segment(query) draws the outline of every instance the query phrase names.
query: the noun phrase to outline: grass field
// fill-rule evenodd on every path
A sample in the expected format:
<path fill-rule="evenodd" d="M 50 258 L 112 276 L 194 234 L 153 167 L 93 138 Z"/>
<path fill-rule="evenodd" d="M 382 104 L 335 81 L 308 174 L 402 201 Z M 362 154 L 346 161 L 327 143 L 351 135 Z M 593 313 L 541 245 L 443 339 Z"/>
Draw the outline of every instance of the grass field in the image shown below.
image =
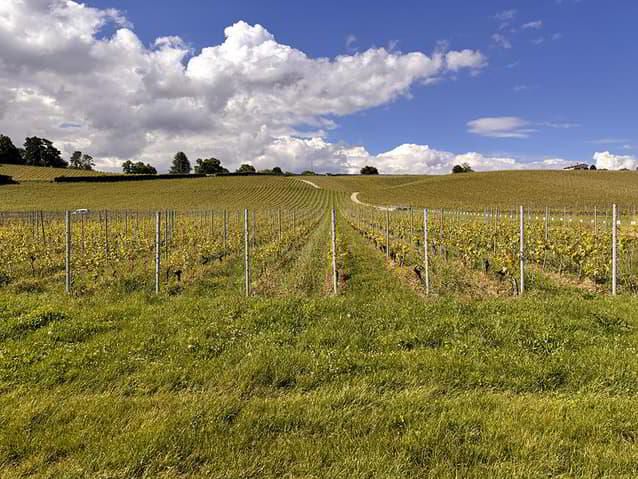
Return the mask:
<path fill-rule="evenodd" d="M 361 200 L 370 204 L 397 205 L 437 208 L 464 208 L 509 207 L 520 205 L 539 207 L 577 207 L 608 206 L 614 202 L 623 205 L 638 205 L 638 172 L 582 171 L 502 171 L 481 173 L 434 176 L 363 177 L 317 177 L 317 183 L 327 188 L 348 192 L 359 191 Z"/>
<path fill-rule="evenodd" d="M 533 207 L 571 207 L 575 208 L 608 207 L 614 202 L 625 207 L 632 207 L 638 204 L 638 172 L 507 171 L 441 176 L 340 176 L 335 177 L 319 176 L 305 178 L 323 188 L 318 190 L 294 177 L 228 177 L 181 180 L 164 180 L 159 184 L 147 182 L 88 184 L 58 184 L 28 181 L 18 185 L 0 186 L 0 210 L 101 208 L 138 209 L 170 208 L 181 210 L 240 206 L 251 207 L 271 207 L 302 206 L 312 204 L 327 191 L 349 196 L 354 192 L 360 192 L 359 199 L 370 204 L 441 208 L 483 208 L 496 207 L 509 208 L 521 205 Z M 34 179 L 39 170 L 43 170 L 42 179 L 54 169 L 32 168 L 21 174 L 26 179 Z M 67 174 L 73 170 L 62 170 Z"/>
<path fill-rule="evenodd" d="M 521 298 L 494 294 L 495 281 L 456 262 L 434 263 L 436 296 L 426 297 L 410 269 L 388 260 L 348 223 L 344 212 L 354 190 L 370 203 L 477 207 L 513 202 L 521 197 L 551 205 L 634 202 L 633 173 L 506 173 L 440 177 L 309 177 L 321 190 L 291 178 L 215 178 L 93 185 L 33 183 L 0 187 L 0 207 L 4 210 L 85 208 L 172 209 L 320 207 L 326 211 L 317 224 L 288 248 L 267 258 L 267 267 L 255 271 L 253 297 L 243 297 L 243 258 L 238 254 L 217 263 L 187 289 L 165 289 L 157 297 L 144 288 L 127 290 L 117 285 L 87 294 L 68 296 L 34 282 L 0 286 L 0 478 L 43 477 L 320 478 L 505 477 L 634 477 L 638 476 L 638 297 L 626 294 L 615 298 L 549 275 L 531 274 L 529 294 Z M 330 255 L 328 206 L 338 205 L 339 296 L 330 294 Z M 528 189 L 514 186 L 528 181 Z"/>
<path fill-rule="evenodd" d="M 49 168 L 20 165 L 0 164 L 0 175 L 7 175 L 13 177 L 15 181 L 24 182 L 51 182 L 55 177 L 66 176 L 93 176 L 103 174 L 99 172 L 61 168 Z"/>

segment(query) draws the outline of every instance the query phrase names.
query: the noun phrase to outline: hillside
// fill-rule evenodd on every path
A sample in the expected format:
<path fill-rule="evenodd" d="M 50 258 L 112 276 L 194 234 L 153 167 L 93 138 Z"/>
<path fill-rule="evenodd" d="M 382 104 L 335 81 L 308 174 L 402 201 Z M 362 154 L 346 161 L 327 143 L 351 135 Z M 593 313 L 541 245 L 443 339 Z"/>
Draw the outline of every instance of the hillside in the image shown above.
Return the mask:
<path fill-rule="evenodd" d="M 83 208 L 98 209 L 102 208 L 151 210 L 168 208 L 180 210 L 229 208 L 239 207 L 258 208 L 291 207 L 303 207 L 317 205 L 329 192 L 325 190 L 317 189 L 294 178 L 268 176 L 264 177 L 246 177 L 221 177 L 114 183 L 88 183 L 58 184 L 41 182 L 7 186 L 0 188 L 0 210 L 26 210 L 43 208 L 57 210 Z"/>
<path fill-rule="evenodd" d="M 352 192 L 360 192 L 359 199 L 370 204 L 393 205 L 409 205 L 417 207 L 476 208 L 527 206 L 544 207 L 608 207 L 613 201 L 625 207 L 638 206 L 638 172 L 504 171 L 440 176 L 393 176 L 231 177 L 208 178 L 151 182 L 91 184 L 56 184 L 34 181 L 0 188 L 0 210 L 24 210 L 44 207 L 55 210 L 81 208 L 145 209 L 169 208 L 181 210 L 232 207 L 237 204 L 246 207 L 299 207 L 314 203 L 325 194 L 334 193 L 348 198 Z M 58 170 L 42 168 L 15 167 L 19 178 L 42 179 L 60 174 L 78 174 L 72 170 Z M 301 178 L 312 182 L 322 189 L 317 189 L 301 181 Z"/>
<path fill-rule="evenodd" d="M 607 206 L 614 202 L 626 206 L 638 204 L 638 172 L 586 171 L 505 171 L 435 176 L 359 177 L 317 177 L 316 182 L 324 187 L 344 191 L 359 191 L 361 200 L 367 203 L 387 205 L 410 205 L 418 207 L 476 208 L 489 207 L 511 207 L 519 204 L 538 207 L 548 206 L 552 207 Z"/>
<path fill-rule="evenodd" d="M 101 172 L 78 170 L 62 168 L 56 168 L 38 167 L 22 165 L 0 164 L 0 174 L 11 176 L 17 181 L 28 181 L 51 182 L 55 177 L 64 176 L 92 176 L 105 174 Z"/>

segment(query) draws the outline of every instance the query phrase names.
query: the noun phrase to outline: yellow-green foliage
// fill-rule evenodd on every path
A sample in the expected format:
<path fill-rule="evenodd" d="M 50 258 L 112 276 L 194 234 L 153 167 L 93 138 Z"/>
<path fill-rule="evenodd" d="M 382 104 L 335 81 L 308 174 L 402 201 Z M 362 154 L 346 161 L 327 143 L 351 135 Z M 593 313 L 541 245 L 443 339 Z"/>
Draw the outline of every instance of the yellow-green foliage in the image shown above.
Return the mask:
<path fill-rule="evenodd" d="M 269 277 L 271 294 L 245 299 L 241 294 L 242 261 L 228 261 L 199 288 L 157 297 L 142 292 L 71 298 L 50 293 L 12 293 L 0 288 L 0 478 L 59 477 L 262 478 L 299 477 L 327 478 L 502 477 L 635 477 L 638 471 L 638 399 L 638 301 L 630 297 L 616 299 L 561 292 L 550 295 L 468 302 L 452 299 L 426 300 L 404 285 L 386 266 L 383 257 L 340 221 L 348 280 L 339 298 L 320 293 L 300 296 L 309 276 L 320 277 L 325 273 L 313 259 L 326 258 L 328 222 L 323 221 L 309 250 L 276 258 L 255 281 Z"/>

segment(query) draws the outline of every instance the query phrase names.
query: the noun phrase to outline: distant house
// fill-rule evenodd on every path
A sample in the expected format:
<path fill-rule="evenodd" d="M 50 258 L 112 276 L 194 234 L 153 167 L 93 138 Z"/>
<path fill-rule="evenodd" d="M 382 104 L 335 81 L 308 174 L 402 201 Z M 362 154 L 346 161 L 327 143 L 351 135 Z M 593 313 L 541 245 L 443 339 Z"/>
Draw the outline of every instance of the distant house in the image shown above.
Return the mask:
<path fill-rule="evenodd" d="M 587 164 L 583 163 L 579 163 L 579 164 L 572 165 L 564 168 L 566 170 L 589 170 L 590 168 L 591 167 Z"/>

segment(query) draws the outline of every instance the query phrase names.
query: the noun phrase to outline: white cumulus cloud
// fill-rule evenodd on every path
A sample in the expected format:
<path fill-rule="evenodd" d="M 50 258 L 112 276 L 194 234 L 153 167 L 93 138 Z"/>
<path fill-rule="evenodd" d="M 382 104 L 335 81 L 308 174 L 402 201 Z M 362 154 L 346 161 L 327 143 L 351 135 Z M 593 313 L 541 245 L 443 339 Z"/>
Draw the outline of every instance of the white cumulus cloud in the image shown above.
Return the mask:
<path fill-rule="evenodd" d="M 608 151 L 598 152 L 594 153 L 593 158 L 598 169 L 603 169 L 616 170 L 625 169 L 636 170 L 638 167 L 638 158 L 630 155 L 617 155 L 613 154 Z"/>
<path fill-rule="evenodd" d="M 166 169 L 175 151 L 185 150 L 191 158 L 217 156 L 231 169 L 246 161 L 263 168 L 279 163 L 295 170 L 304 167 L 309 151 L 319 158 L 333 158 L 321 168 L 333 170 L 346 169 L 358 158 L 351 148 L 332 145 L 325 141 L 325 131 L 336 127 L 337 118 L 384 104 L 409 94 L 413 86 L 428 84 L 463 71 L 474 74 L 488 63 L 479 51 L 467 49 L 450 51 L 436 47 L 431 54 L 374 48 L 332 58 L 312 58 L 300 50 L 281 43 L 265 27 L 241 21 L 225 29 L 225 41 L 194 52 L 184 39 L 168 34 L 145 46 L 124 16 L 118 10 L 93 8 L 71 0 L 4 0 L 0 2 L 0 130 L 20 144 L 26 135 L 44 136 L 54 141 L 67 155 L 79 147 L 95 157 L 100 167 L 117 168 L 122 161 L 130 158 L 147 161 Z"/>

